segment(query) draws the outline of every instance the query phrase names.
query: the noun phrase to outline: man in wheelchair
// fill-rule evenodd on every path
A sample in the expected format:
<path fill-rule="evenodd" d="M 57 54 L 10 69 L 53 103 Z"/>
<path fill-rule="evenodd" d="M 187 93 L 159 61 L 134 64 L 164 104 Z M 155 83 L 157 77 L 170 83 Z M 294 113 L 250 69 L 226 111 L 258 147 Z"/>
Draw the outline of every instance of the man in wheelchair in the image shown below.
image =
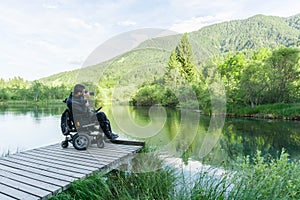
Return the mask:
<path fill-rule="evenodd" d="M 107 138 L 111 140 L 115 140 L 119 136 L 116 134 L 112 133 L 112 132 L 109 119 L 107 117 L 104 112 L 100 112 L 96 111 L 94 112 L 89 109 L 89 101 L 88 101 L 91 94 L 86 90 L 84 85 L 80 84 L 76 84 L 74 87 L 73 91 L 67 99 L 66 102 L 68 107 L 70 111 L 72 111 L 74 122 L 80 122 L 85 125 L 85 127 L 89 125 L 90 124 L 94 127 L 93 123 L 94 124 L 98 122 L 102 130 Z M 84 127 L 84 126 L 79 124 L 77 125 L 75 124 L 77 128 Z"/>

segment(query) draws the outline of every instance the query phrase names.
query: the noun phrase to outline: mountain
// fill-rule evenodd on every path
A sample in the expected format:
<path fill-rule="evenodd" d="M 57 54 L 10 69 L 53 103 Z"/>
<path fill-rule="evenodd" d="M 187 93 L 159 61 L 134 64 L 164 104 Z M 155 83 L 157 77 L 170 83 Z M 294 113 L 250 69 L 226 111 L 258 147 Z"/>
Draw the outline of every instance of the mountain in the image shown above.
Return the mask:
<path fill-rule="evenodd" d="M 275 48 L 279 46 L 294 46 L 298 44 L 300 38 L 299 37 L 300 33 L 299 28 L 300 14 L 289 18 L 285 18 L 270 16 L 257 15 L 244 20 L 236 20 L 213 25 L 205 27 L 196 32 L 191 33 L 191 37 L 196 41 L 203 44 L 212 54 L 216 54 L 231 51 L 239 51 L 247 49 L 257 49 L 261 47 L 266 47 Z"/>
<path fill-rule="evenodd" d="M 134 90 L 146 82 L 158 81 L 163 73 L 169 59 L 170 53 L 178 44 L 182 35 L 176 35 L 154 38 L 143 42 L 133 50 L 118 56 L 108 61 L 95 65 L 72 71 L 60 73 L 38 80 L 46 84 L 58 85 L 62 83 L 67 84 L 74 84 L 78 82 L 94 82 L 102 88 L 103 96 L 109 96 L 116 93 L 121 93 L 129 96 L 130 90 Z M 261 47 L 275 48 L 282 46 L 300 46 L 300 14 L 286 18 L 282 17 L 258 15 L 242 20 L 235 20 L 216 24 L 204 27 L 197 31 L 188 33 L 197 62 L 201 62 L 210 58 L 215 55 L 218 55 L 234 51 L 251 50 L 255 50 Z"/>

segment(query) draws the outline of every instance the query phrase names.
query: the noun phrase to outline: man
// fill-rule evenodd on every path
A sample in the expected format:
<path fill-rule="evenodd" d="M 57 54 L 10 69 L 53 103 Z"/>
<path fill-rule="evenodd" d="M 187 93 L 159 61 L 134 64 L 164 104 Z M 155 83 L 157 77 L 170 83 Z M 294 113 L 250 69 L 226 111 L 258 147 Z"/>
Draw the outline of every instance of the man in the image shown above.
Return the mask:
<path fill-rule="evenodd" d="M 72 111 L 74 120 L 76 121 L 76 119 L 80 119 L 79 121 L 93 122 L 98 121 L 104 133 L 108 139 L 114 140 L 119 137 L 118 136 L 117 134 L 112 133 L 109 119 L 106 116 L 104 112 L 99 112 L 95 113 L 90 110 L 89 107 L 89 102 L 88 100 L 90 96 L 89 92 L 85 90 L 85 86 L 81 84 L 76 84 L 74 87 L 73 91 L 67 99 L 67 104 L 68 108 Z"/>

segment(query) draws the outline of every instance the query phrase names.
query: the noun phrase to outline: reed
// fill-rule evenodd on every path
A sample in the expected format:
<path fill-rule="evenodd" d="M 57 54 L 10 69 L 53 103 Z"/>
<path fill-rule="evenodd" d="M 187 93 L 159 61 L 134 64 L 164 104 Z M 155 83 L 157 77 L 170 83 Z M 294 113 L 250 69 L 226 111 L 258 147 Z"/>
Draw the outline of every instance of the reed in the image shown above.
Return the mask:
<path fill-rule="evenodd" d="M 69 189 L 53 197 L 52 200 L 85 199 L 89 200 L 100 199 L 196 199 L 213 199 L 245 199 L 249 200 L 256 199 L 300 199 L 300 166 L 299 161 L 292 161 L 288 159 L 288 155 L 284 151 L 278 159 L 270 159 L 266 160 L 258 151 L 254 160 L 250 160 L 249 157 L 242 158 L 233 170 L 228 170 L 221 174 L 214 173 L 213 170 L 209 171 L 200 171 L 194 175 L 194 181 L 186 180 L 183 172 L 170 166 L 163 166 L 158 170 L 141 173 L 131 173 L 115 170 L 106 175 L 97 173 L 85 179 L 72 183 Z M 158 157 L 155 158 L 161 163 Z"/>

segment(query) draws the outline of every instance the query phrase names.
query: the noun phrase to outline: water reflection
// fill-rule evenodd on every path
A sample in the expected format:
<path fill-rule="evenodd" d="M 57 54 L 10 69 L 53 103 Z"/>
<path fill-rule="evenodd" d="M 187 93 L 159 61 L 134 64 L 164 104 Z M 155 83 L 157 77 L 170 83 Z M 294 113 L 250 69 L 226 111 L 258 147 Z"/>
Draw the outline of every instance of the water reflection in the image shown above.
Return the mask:
<path fill-rule="evenodd" d="M 227 153 L 232 159 L 238 155 L 254 155 L 256 152 L 256 150 L 260 150 L 264 154 L 268 154 L 273 157 L 278 157 L 278 156 L 283 148 L 289 153 L 292 158 L 299 159 L 300 155 L 300 122 L 289 121 L 251 120 L 228 119 L 225 127 L 224 128 L 222 137 L 220 141 L 221 146 Z"/>
<path fill-rule="evenodd" d="M 148 144 L 161 147 L 161 151 L 166 151 L 177 157 L 181 157 L 184 162 L 187 162 L 189 158 L 200 160 L 205 163 L 213 164 L 217 164 L 234 161 L 238 157 L 248 155 L 253 156 L 257 150 L 262 151 L 263 155 L 274 158 L 278 156 L 283 148 L 290 154 L 291 158 L 296 159 L 300 159 L 300 122 L 290 121 L 262 120 L 227 118 L 222 129 L 222 134 L 220 135 L 213 133 L 219 131 L 220 124 L 213 126 L 215 131 L 209 131 L 212 125 L 212 118 L 205 116 L 201 116 L 199 121 L 199 113 L 189 110 L 166 109 L 167 118 L 163 126 L 158 133 L 146 139 Z M 125 108 L 128 110 L 119 111 L 123 114 L 123 112 L 129 112 L 133 121 L 139 124 L 144 124 L 151 123 L 154 128 L 156 122 L 152 120 L 149 115 L 149 108 Z M 201 154 L 202 150 L 210 141 L 214 147 L 204 158 Z M 217 123 L 221 120 L 214 120 L 213 123 Z M 123 127 L 119 127 L 118 131 L 122 131 Z M 162 123 L 158 123 L 157 126 L 160 127 Z M 215 140 L 218 143 L 214 144 Z"/>
<path fill-rule="evenodd" d="M 58 115 L 62 113 L 66 106 L 57 104 L 47 105 L 42 105 L 22 104 L 17 104 L 15 105 L 1 105 L 0 108 L 0 114 L 2 115 L 6 113 L 12 113 L 15 115 L 26 115 L 30 114 L 33 118 L 38 119 L 41 117 L 45 116 L 49 116 Z"/>
<path fill-rule="evenodd" d="M 60 115 L 63 111 L 64 107 L 59 105 L 44 106 L 34 105 L 16 105 L 12 106 L 0 106 L 0 128 L 1 132 L 0 134 L 1 138 L 0 143 L 0 155 L 8 152 L 12 153 L 46 145 L 56 143 L 62 139 L 61 136 L 59 124 L 60 124 Z"/>
<path fill-rule="evenodd" d="M 187 110 L 156 108 L 149 113 L 149 108 L 137 108 L 125 106 L 115 106 L 113 110 L 110 106 L 104 106 L 102 110 L 107 114 L 111 121 L 113 130 L 123 137 L 141 139 L 145 139 L 148 145 L 158 146 L 160 151 L 169 153 L 181 158 L 186 164 L 189 158 L 201 161 L 208 164 L 212 164 L 216 165 L 225 162 L 230 162 L 239 156 L 250 155 L 254 155 L 258 149 L 266 155 L 273 157 L 278 156 L 283 147 L 290 155 L 292 159 L 300 159 L 300 122 L 286 121 L 274 121 L 227 118 L 224 125 L 218 124 L 219 120 L 214 120 L 214 129 L 211 129 L 213 120 L 209 117 L 200 115 L 199 113 L 191 110 Z M 62 141 L 64 138 L 60 131 L 60 117 L 65 108 L 65 105 L 58 105 L 40 106 L 36 105 L 0 106 L 0 122 L 1 135 L 0 146 L 0 153 L 9 150 L 13 152 L 17 150 L 24 150 Z M 203 156 L 204 149 L 208 144 L 214 147 Z M 222 130 L 222 135 L 213 133 Z"/>

